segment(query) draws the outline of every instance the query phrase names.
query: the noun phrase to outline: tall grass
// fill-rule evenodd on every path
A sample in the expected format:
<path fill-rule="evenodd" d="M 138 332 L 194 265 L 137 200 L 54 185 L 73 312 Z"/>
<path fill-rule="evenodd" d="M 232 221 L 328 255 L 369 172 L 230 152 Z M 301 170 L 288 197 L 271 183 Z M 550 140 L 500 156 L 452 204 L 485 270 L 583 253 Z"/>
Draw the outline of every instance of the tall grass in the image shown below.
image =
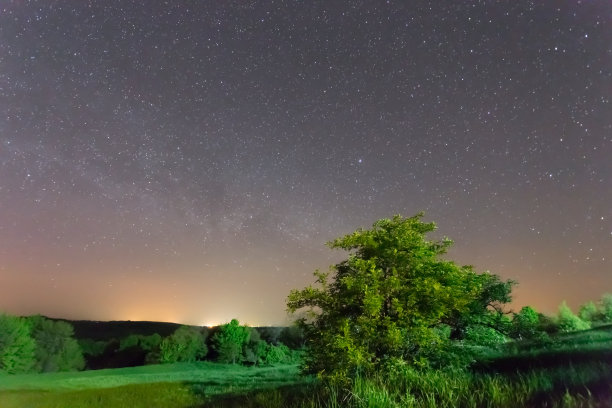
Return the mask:
<path fill-rule="evenodd" d="M 291 408 L 335 408 L 339 407 L 356 408 L 490 408 L 543 407 L 612 407 L 612 367 L 607 363 L 603 363 L 535 369 L 508 375 L 493 373 L 476 373 L 465 370 L 437 370 L 419 371 L 408 367 L 385 375 L 381 374 L 372 377 L 355 379 L 350 388 L 345 388 L 312 384 L 307 386 L 270 390 L 262 390 L 249 394 L 219 397 L 208 402 L 204 407 Z"/>
<path fill-rule="evenodd" d="M 418 371 L 408 368 L 401 372 L 364 379 L 357 379 L 350 390 L 344 391 L 350 395 L 345 406 L 364 408 L 376 407 L 385 408 L 406 407 L 410 408 L 501 407 L 546 407 L 612 406 L 612 367 L 607 362 L 582 366 L 571 366 L 554 369 L 538 369 L 512 375 L 503 375 L 491 373 L 473 373 L 461 370 L 435 371 Z"/>

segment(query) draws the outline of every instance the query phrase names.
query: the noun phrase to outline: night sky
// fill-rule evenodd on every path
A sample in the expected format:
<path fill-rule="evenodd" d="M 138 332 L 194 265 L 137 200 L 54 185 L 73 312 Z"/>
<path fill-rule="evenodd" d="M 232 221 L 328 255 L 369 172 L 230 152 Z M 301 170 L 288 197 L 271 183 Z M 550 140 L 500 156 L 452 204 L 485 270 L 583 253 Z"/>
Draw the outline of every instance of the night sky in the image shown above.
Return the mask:
<path fill-rule="evenodd" d="M 2 1 L 0 5 L 0 310 L 16 314 L 38 314 L 77 319 L 171 321 L 207 325 L 237 318 L 252 325 L 286 323 L 285 299 L 289 291 L 312 282 L 314 268 L 324 269 L 346 255 L 325 248 L 324 242 L 397 213 L 410 217 L 421 210 L 440 227 L 434 237 L 448 236 L 456 242 L 448 257 L 517 281 L 514 308 L 529 304 L 550 314 L 564 298 L 573 306 L 612 291 L 612 8 L 611 1 L 351 1 Z"/>

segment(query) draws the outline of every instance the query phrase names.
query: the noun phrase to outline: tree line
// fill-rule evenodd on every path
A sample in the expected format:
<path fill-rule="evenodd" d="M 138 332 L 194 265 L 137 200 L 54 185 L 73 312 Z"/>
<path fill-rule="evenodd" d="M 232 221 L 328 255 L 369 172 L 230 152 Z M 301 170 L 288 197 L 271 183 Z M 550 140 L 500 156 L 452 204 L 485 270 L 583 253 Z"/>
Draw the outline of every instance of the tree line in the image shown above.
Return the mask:
<path fill-rule="evenodd" d="M 48 319 L 41 316 L 19 317 L 0 313 L 0 370 L 9 373 L 40 372 L 67 371 L 84 369 L 85 360 L 80 346 L 74 337 L 73 327 L 67 322 Z"/>
<path fill-rule="evenodd" d="M 149 335 L 131 334 L 118 340 L 114 339 L 107 341 L 75 338 L 73 326 L 69 322 L 37 316 L 22 317 L 0 314 L 0 372 L 14 373 L 69 371 L 87 369 L 110 368 L 148 364 L 162 364 L 205 360 L 236 364 L 267 365 L 282 363 L 294 363 L 299 360 L 304 340 L 300 329 L 296 327 L 273 327 L 255 328 L 240 324 L 237 320 L 209 329 L 204 327 L 180 326 L 170 335 L 163 337 L 157 333 Z"/>

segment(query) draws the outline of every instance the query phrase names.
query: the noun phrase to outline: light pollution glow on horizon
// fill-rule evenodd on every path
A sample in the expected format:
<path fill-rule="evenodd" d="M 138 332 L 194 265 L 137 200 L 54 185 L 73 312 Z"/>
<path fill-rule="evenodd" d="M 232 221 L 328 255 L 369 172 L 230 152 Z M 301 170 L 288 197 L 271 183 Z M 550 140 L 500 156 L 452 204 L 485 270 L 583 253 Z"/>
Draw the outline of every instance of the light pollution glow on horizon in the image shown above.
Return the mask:
<path fill-rule="evenodd" d="M 602 0 L 541 3 L 521 0 L 509 3 L 428 1 L 334 4 L 327 2 L 145 2 L 9 2 L 0 6 L 0 310 L 11 314 L 37 314 L 71 319 L 168 321 L 200 325 L 222 323 L 234 318 L 252 325 L 287 324 L 285 300 L 290 290 L 312 284 L 314 269 L 324 269 L 346 256 L 325 247 L 325 242 L 394 214 L 409 216 L 425 210 L 425 220 L 438 223 L 437 237 L 447 236 L 456 241 L 447 258 L 518 281 L 513 308 L 528 304 L 552 314 L 563 299 L 574 307 L 612 291 L 612 46 L 612 2 Z"/>

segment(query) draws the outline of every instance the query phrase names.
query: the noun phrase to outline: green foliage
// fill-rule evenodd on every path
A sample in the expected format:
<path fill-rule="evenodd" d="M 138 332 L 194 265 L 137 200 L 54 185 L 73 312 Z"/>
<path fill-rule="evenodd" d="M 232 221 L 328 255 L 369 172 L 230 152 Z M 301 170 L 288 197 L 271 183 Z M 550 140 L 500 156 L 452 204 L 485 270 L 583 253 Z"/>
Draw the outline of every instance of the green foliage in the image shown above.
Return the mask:
<path fill-rule="evenodd" d="M 601 320 L 600 312 L 594 301 L 590 301 L 585 304 L 581 305 L 579 311 L 578 316 L 583 320 L 587 322 L 591 322 L 592 323 Z"/>
<path fill-rule="evenodd" d="M 591 301 L 581 305 L 578 316 L 583 320 L 595 324 L 601 324 L 612 323 L 612 294 L 607 293 L 601 296 L 601 297 L 597 303 Z"/>
<path fill-rule="evenodd" d="M 603 294 L 599 303 L 600 305 L 601 320 L 605 323 L 612 323 L 612 294 Z"/>
<path fill-rule="evenodd" d="M 144 351 L 149 352 L 158 349 L 162 340 L 161 336 L 157 333 L 147 336 L 145 335 L 131 334 L 124 338 L 120 340 L 119 351 L 121 351 L 133 347 L 138 347 Z"/>
<path fill-rule="evenodd" d="M 487 346 L 491 347 L 506 343 L 508 340 L 507 336 L 506 336 L 495 329 L 490 327 L 478 325 L 469 326 L 466 330 L 465 341 L 469 344 Z"/>
<path fill-rule="evenodd" d="M 10 374 L 27 372 L 31 370 L 35 363 L 35 356 L 36 344 L 34 340 L 31 336 L 31 328 L 26 319 L 4 314 L 0 314 L 0 370 Z"/>
<path fill-rule="evenodd" d="M 297 351 L 289 349 L 288 347 L 281 343 L 276 344 L 278 345 L 267 345 L 265 352 L 262 358 L 263 364 L 271 365 L 278 364 L 284 364 L 297 363 L 301 361 L 301 354 Z"/>
<path fill-rule="evenodd" d="M 440 258 L 452 243 L 448 240 L 429 242 L 424 236 L 435 229 L 435 224 L 421 222 L 422 213 L 410 218 L 397 217 L 377 221 L 370 230 L 360 230 L 328 243 L 329 247 L 351 251 L 349 257 L 332 268 L 336 275 L 315 271 L 318 287 L 310 286 L 302 290 L 293 290 L 288 297 L 288 308 L 291 313 L 305 308 L 307 315 L 299 321 L 308 339 L 309 354 L 304 368 L 307 373 L 317 373 L 332 381 L 344 382 L 359 373 L 373 372 L 388 359 L 399 359 L 421 367 L 426 366 L 433 355 L 437 356 L 448 346 L 448 340 L 435 328 L 444 323 L 455 329 L 475 323 L 489 323 L 495 320 L 492 311 L 508 300 L 512 282 L 501 282 L 494 274 L 475 274 L 471 267 L 462 267 Z"/>
<path fill-rule="evenodd" d="M 297 324 L 293 324 L 293 325 L 283 328 L 277 340 L 292 349 L 300 349 L 304 348 L 306 343 L 306 339 L 304 329 Z"/>
<path fill-rule="evenodd" d="M 557 320 L 555 316 L 549 316 L 539 312 L 538 317 L 539 317 L 538 328 L 539 331 L 547 334 L 548 335 L 554 335 L 559 332 L 559 328 L 557 324 Z"/>
<path fill-rule="evenodd" d="M 208 352 L 205 335 L 199 330 L 193 327 L 187 326 L 181 326 L 171 335 L 162 340 L 159 346 L 159 363 L 192 362 L 204 358 Z"/>
<path fill-rule="evenodd" d="M 232 363 L 241 362 L 244 358 L 244 347 L 248 344 L 251 335 L 251 331 L 249 327 L 240 325 L 237 319 L 232 319 L 230 323 L 219 326 L 218 330 L 213 337 L 213 345 L 218 354 L 218 361 L 225 363 Z"/>
<path fill-rule="evenodd" d="M 140 335 L 135 334 L 131 334 L 126 337 L 120 340 L 119 351 L 121 351 L 129 348 L 138 346 L 140 341 Z"/>
<path fill-rule="evenodd" d="M 479 288 L 479 293 L 477 293 L 474 300 L 470 302 L 464 310 L 455 313 L 444 320 L 452 327 L 451 336 L 452 339 L 465 339 L 469 332 L 479 331 L 484 333 L 486 328 L 491 329 L 498 332 L 498 336 L 509 334 L 511 324 L 504 310 L 504 305 L 511 301 L 511 289 L 517 283 L 511 280 L 503 281 L 496 275 L 486 272 L 481 274 L 474 274 L 473 279 L 475 279 Z M 471 267 L 465 267 L 471 271 Z"/>
<path fill-rule="evenodd" d="M 257 340 L 255 341 L 251 340 L 245 348 L 244 351 L 244 360 L 249 363 L 256 365 L 263 363 L 263 359 L 265 355 L 266 351 L 268 347 L 268 343 L 263 340 Z"/>
<path fill-rule="evenodd" d="M 77 340 L 85 357 L 96 357 L 102 355 L 108 345 L 108 342 L 101 340 L 96 340 L 86 338 L 82 339 Z"/>
<path fill-rule="evenodd" d="M 538 313 L 531 306 L 525 306 L 515 315 L 512 321 L 511 332 L 511 336 L 518 339 L 530 339 L 535 338 L 540 331 L 539 330 L 540 318 Z"/>
<path fill-rule="evenodd" d="M 148 336 L 143 335 L 139 337 L 139 341 L 138 344 L 142 350 L 149 352 L 157 349 L 162 341 L 162 337 L 159 334 L 155 333 Z M 206 334 L 202 331 L 202 337 L 206 340 Z M 202 352 L 205 356 L 206 353 L 203 350 Z"/>
<path fill-rule="evenodd" d="M 32 336 L 36 343 L 36 367 L 39 372 L 47 372 L 80 370 L 84 368 L 85 362 L 80 345 L 74 337 L 74 329 L 70 323 L 63 321 L 56 321 L 45 318 L 41 316 L 32 316 L 28 318 L 32 328 Z"/>
<path fill-rule="evenodd" d="M 586 330 L 590 328 L 590 324 L 574 314 L 566 303 L 565 301 L 559 306 L 559 310 L 557 320 L 557 324 L 560 331 L 569 332 L 573 331 Z"/>
<path fill-rule="evenodd" d="M 283 327 L 278 327 L 275 326 L 271 327 L 263 327 L 259 328 L 260 336 L 262 340 L 264 340 L 268 343 L 272 344 L 276 344 L 281 340 L 280 338 L 285 328 Z"/>

